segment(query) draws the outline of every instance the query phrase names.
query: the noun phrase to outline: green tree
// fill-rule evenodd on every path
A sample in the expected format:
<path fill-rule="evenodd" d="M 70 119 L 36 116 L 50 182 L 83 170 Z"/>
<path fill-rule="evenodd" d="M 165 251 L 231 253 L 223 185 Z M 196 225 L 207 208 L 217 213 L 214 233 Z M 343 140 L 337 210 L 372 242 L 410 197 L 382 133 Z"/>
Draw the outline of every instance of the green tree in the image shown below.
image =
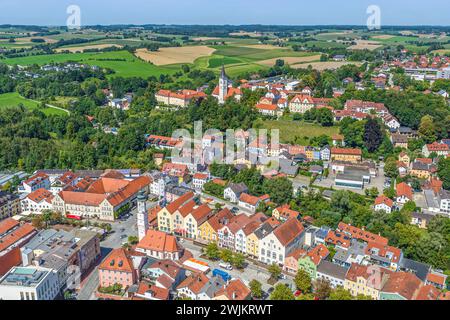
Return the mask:
<path fill-rule="evenodd" d="M 443 184 L 443 188 L 447 190 L 450 190 L 450 158 L 446 157 L 448 158 L 441 158 L 438 163 L 438 171 L 437 173 L 439 178 L 442 180 Z"/>
<path fill-rule="evenodd" d="M 281 269 L 278 265 L 274 263 L 275 264 L 270 265 L 268 269 L 269 273 L 270 273 L 272 278 L 277 279 L 278 279 L 281 274 L 282 270 Z"/>
<path fill-rule="evenodd" d="M 385 176 L 392 178 L 396 178 L 398 175 L 397 160 L 393 157 L 391 157 L 386 160 L 384 168 Z"/>
<path fill-rule="evenodd" d="M 231 250 L 227 249 L 223 249 L 220 253 L 220 259 L 227 263 L 231 263 L 233 258 L 233 252 Z"/>
<path fill-rule="evenodd" d="M 364 127 L 364 144 L 367 149 L 370 153 L 377 151 L 383 140 L 383 136 L 380 125 L 376 119 L 371 117 L 368 117 Z"/>
<path fill-rule="evenodd" d="M 251 291 L 252 296 L 255 298 L 262 298 L 263 294 L 262 285 L 258 280 L 254 279 L 249 282 L 249 287 Z"/>
<path fill-rule="evenodd" d="M 312 286 L 312 283 L 310 275 L 304 270 L 300 268 L 297 273 L 294 279 L 294 282 L 296 286 L 296 288 L 302 291 L 302 293 L 305 293 L 310 291 Z"/>
<path fill-rule="evenodd" d="M 208 258 L 212 260 L 218 260 L 221 255 L 221 253 L 217 245 L 217 243 L 213 242 L 212 242 L 208 244 L 205 249 L 205 253 Z"/>
<path fill-rule="evenodd" d="M 295 300 L 295 298 L 292 292 L 286 285 L 282 284 L 277 284 L 274 288 L 274 289 L 270 296 L 270 300 Z"/>
<path fill-rule="evenodd" d="M 342 287 L 338 287 L 330 292 L 329 300 L 353 300 L 353 298 L 350 292 Z"/>
<path fill-rule="evenodd" d="M 319 300 L 326 300 L 330 296 L 332 288 L 331 287 L 330 282 L 324 279 L 316 279 L 313 284 L 315 297 L 316 296 Z"/>
<path fill-rule="evenodd" d="M 239 269 L 243 268 L 245 261 L 245 256 L 243 254 L 239 253 L 235 253 L 232 258 L 231 264 L 232 262 L 233 266 Z"/>
<path fill-rule="evenodd" d="M 427 143 L 431 143 L 435 141 L 437 137 L 436 138 L 436 134 L 435 125 L 433 119 L 430 115 L 426 115 L 421 118 L 419 129 L 418 132 L 420 137 Z"/>

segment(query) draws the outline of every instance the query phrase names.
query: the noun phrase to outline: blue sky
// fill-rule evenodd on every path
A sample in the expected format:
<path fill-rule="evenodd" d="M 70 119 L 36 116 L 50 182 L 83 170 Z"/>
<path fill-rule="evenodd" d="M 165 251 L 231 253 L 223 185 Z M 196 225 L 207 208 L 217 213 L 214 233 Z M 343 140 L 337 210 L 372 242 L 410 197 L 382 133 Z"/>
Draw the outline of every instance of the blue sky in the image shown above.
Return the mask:
<path fill-rule="evenodd" d="M 343 24 L 355 24 L 362 25 L 366 23 L 367 17 L 366 10 L 369 5 L 375 4 L 381 8 L 381 25 L 450 25 L 450 1 L 446 0 L 269 0 L 116 0 L 0 0 L 0 24 L 11 24 L 64 25 L 67 18 L 66 9 L 68 5 L 75 4 L 81 7 L 81 21 L 83 25 L 102 24 L 245 24 L 282 24 L 286 25 Z"/>

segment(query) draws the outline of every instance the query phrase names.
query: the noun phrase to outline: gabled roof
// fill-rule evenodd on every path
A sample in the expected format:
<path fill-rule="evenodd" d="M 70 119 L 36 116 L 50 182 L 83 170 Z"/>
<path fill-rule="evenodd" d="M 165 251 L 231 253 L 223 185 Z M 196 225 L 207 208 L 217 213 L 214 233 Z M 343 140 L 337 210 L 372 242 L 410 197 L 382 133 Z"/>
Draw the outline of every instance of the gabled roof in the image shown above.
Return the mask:
<path fill-rule="evenodd" d="M 382 196 L 378 196 L 375 200 L 375 205 L 385 204 L 386 205 L 389 207 L 392 207 L 393 205 L 393 200 L 392 200 L 384 195 L 380 195 Z"/>
<path fill-rule="evenodd" d="M 228 300 L 245 300 L 249 298 L 251 293 L 250 289 L 239 279 L 234 279 L 230 281 L 229 282 L 225 288 L 221 289 L 215 293 L 216 297 L 224 295 Z"/>
<path fill-rule="evenodd" d="M 413 193 L 412 189 L 409 185 L 404 182 L 400 182 L 402 183 L 397 184 L 396 189 L 396 193 L 397 197 L 399 197 L 404 196 L 410 200 L 413 200 Z"/>
<path fill-rule="evenodd" d="M 303 233 L 304 229 L 303 225 L 296 219 L 288 219 L 288 220 L 275 229 L 274 234 L 283 246 L 286 246 Z"/>
<path fill-rule="evenodd" d="M 146 250 L 150 250 L 160 252 L 177 252 L 181 250 L 174 236 L 167 234 L 161 231 L 149 229 L 147 233 L 143 239 L 138 243 L 137 247 Z"/>
<path fill-rule="evenodd" d="M 99 269 L 121 272 L 126 272 L 130 273 L 134 272 L 133 263 L 131 259 L 124 248 L 119 248 L 117 249 L 113 249 L 108 255 L 102 262 L 99 267 Z"/>
<path fill-rule="evenodd" d="M 240 196 L 239 201 L 246 203 L 247 203 L 253 206 L 257 205 L 257 203 L 261 200 L 257 197 L 253 196 L 246 193 L 242 193 Z"/>
<path fill-rule="evenodd" d="M 205 274 L 201 273 L 194 273 L 188 277 L 178 285 L 177 289 L 187 288 L 195 294 L 197 294 L 201 293 L 202 289 L 207 285 L 209 280 L 207 276 Z"/>
<path fill-rule="evenodd" d="M 408 272 L 393 272 L 389 277 L 382 290 L 384 292 L 391 293 L 395 293 L 400 295 L 408 300 L 412 300 L 414 298 L 416 291 L 421 287 L 421 282 L 419 278 L 413 274 Z"/>

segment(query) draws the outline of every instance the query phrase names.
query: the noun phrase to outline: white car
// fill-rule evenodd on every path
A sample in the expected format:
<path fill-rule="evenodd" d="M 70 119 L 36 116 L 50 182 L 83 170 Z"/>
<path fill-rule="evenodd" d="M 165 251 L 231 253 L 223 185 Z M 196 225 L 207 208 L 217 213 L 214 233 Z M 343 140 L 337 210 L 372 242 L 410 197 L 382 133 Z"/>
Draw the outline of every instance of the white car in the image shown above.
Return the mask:
<path fill-rule="evenodd" d="M 234 268 L 230 265 L 232 264 L 226 263 L 220 263 L 219 266 L 220 267 L 227 270 L 231 270 Z"/>

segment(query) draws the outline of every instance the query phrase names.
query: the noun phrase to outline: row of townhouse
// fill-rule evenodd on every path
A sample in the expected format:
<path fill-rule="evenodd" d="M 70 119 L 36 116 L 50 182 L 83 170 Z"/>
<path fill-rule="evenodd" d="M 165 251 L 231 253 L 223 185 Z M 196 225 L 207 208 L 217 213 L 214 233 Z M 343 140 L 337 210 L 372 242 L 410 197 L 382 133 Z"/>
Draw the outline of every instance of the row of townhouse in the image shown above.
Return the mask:
<path fill-rule="evenodd" d="M 400 127 L 400 123 L 388 110 L 383 103 L 377 103 L 368 101 L 356 100 L 348 100 L 345 104 L 343 110 L 334 110 L 334 121 L 340 121 L 344 118 L 348 117 L 359 120 L 363 120 L 368 116 L 372 116 L 374 115 L 382 120 L 385 125 L 391 130 L 396 130 Z"/>
<path fill-rule="evenodd" d="M 320 279 L 327 280 L 334 289 L 339 286 L 349 291 L 353 296 L 364 295 L 376 300 L 435 300 L 443 296 L 442 291 L 445 287 L 446 276 L 439 272 L 433 271 L 430 266 L 404 258 L 400 249 L 388 245 L 388 239 L 359 228 L 341 222 L 336 230 L 325 227 L 318 229 L 307 230 L 305 245 L 309 246 L 308 250 L 300 248 L 287 257 L 284 268 L 285 271 L 293 273 L 300 269 L 305 270 L 313 280 Z M 334 247 L 335 253 L 331 258 L 325 245 Z"/>

